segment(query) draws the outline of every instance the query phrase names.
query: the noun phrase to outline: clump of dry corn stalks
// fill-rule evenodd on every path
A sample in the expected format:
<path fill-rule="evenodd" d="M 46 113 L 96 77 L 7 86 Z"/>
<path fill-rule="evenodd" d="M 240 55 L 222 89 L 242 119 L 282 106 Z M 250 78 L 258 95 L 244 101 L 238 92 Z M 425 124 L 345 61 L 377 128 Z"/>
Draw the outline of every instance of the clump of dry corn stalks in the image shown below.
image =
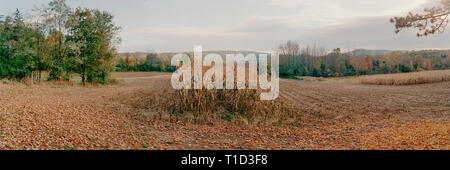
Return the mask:
<path fill-rule="evenodd" d="M 222 89 L 210 90 L 203 89 L 199 90 L 192 89 L 188 90 L 180 90 L 166 89 L 157 94 L 153 93 L 153 97 L 147 98 L 148 103 L 152 105 L 146 108 L 156 109 L 154 116 L 161 119 L 168 119 L 172 121 L 187 121 L 197 123 L 213 123 L 219 120 L 223 120 L 245 125 L 249 124 L 266 125 L 300 125 L 300 112 L 291 105 L 281 99 L 277 99 L 272 101 L 264 101 L 260 100 L 261 90 L 250 89 L 244 90 L 233 89 L 233 90 Z"/>
<path fill-rule="evenodd" d="M 434 83 L 441 82 L 450 81 L 450 70 L 439 70 L 437 71 L 426 71 L 422 72 L 406 73 L 394 74 L 378 75 L 370 76 L 361 79 L 361 83 L 363 84 L 386 85 L 408 85 L 419 84 Z"/>
<path fill-rule="evenodd" d="M 150 92 L 140 103 L 145 104 L 144 108 L 152 110 L 153 116 L 162 119 L 168 119 L 172 121 L 185 121 L 197 123 L 212 123 L 223 120 L 245 125 L 249 124 L 262 125 L 294 125 L 299 126 L 301 120 L 299 110 L 283 99 L 278 98 L 272 101 L 262 101 L 259 95 L 264 91 L 261 89 L 247 89 L 243 90 L 233 89 L 221 89 L 207 90 L 206 88 L 200 89 L 187 89 L 175 90 L 170 87 L 166 87 L 161 90 Z M 248 76 L 246 76 L 246 85 L 248 88 Z M 208 67 L 204 67 L 203 72 L 207 71 Z M 235 78 L 237 75 L 237 68 L 235 68 Z M 248 69 L 246 66 L 246 75 L 249 73 Z M 236 77 L 233 83 L 236 85 Z M 224 88 L 227 81 L 224 81 Z M 192 80 L 192 88 L 194 82 Z"/>
<path fill-rule="evenodd" d="M 239 90 L 235 89 L 233 90 L 178 90 L 173 94 L 169 103 L 170 114 L 179 117 L 184 114 L 192 114 L 193 121 L 210 122 L 218 118 L 227 120 L 238 123 L 249 124 L 299 124 L 300 117 L 296 110 L 280 99 L 272 101 L 261 101 L 260 98 L 261 90 Z"/>

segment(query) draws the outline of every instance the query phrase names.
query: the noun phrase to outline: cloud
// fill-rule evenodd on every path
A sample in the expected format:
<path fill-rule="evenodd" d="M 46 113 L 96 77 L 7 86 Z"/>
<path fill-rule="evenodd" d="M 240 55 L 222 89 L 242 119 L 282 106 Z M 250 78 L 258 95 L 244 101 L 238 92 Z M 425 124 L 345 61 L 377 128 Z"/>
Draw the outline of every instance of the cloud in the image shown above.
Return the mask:
<path fill-rule="evenodd" d="M 290 28 L 288 29 L 313 28 L 338 25 L 342 24 L 350 19 L 365 17 L 384 17 L 389 18 L 395 15 L 404 15 L 408 11 L 420 8 L 429 2 L 435 2 L 428 0 L 395 0 L 397 1 L 385 0 L 374 1 L 370 0 L 361 0 L 357 1 L 351 0 L 279 0 L 270 0 L 265 4 L 274 8 L 276 8 L 271 10 L 264 15 L 258 15 L 247 18 L 245 18 L 237 28 L 233 28 L 233 31 L 242 32 L 262 32 L 277 29 Z M 271 13 L 270 11 L 280 11 L 280 8 L 290 8 L 293 10 L 286 15 L 280 15 L 276 13 Z"/>
<path fill-rule="evenodd" d="M 439 0 L 394 0 L 396 1 L 388 0 L 376 0 L 378 1 L 370 0 L 301 0 L 270 0 L 265 4 L 274 8 L 283 8 L 297 10 L 299 14 L 319 17 L 324 16 L 324 17 L 345 18 L 359 17 L 378 16 L 388 16 L 401 14 L 405 12 L 410 10 L 415 9 L 431 2 L 435 2 Z"/>
<path fill-rule="evenodd" d="M 282 7 L 290 7 L 295 6 L 299 4 L 299 1 L 293 0 L 269 0 L 267 3 L 267 5 L 271 6 Z"/>
<path fill-rule="evenodd" d="M 245 33 L 232 32 L 224 30 L 221 28 L 194 27 L 184 26 L 178 27 L 164 26 L 157 26 L 153 27 L 130 29 L 122 33 L 123 40 L 122 44 L 127 45 L 121 47 L 122 51 L 143 51 L 152 51 L 156 50 L 161 51 L 174 51 L 183 51 L 192 50 L 193 45 L 205 45 L 209 48 L 218 49 L 226 47 L 223 43 L 232 42 L 233 39 L 237 40 Z"/>
<path fill-rule="evenodd" d="M 235 6 L 245 10 L 228 10 L 218 11 L 214 8 L 209 8 L 212 1 L 193 1 L 194 4 L 202 3 L 201 13 L 197 13 L 197 7 L 186 8 L 185 15 L 178 13 L 155 13 L 151 18 L 157 18 L 162 22 L 156 22 L 151 25 L 126 29 L 122 34 L 123 41 L 121 51 L 137 51 L 141 50 L 152 51 L 181 51 L 192 50 L 192 45 L 203 45 L 204 49 L 217 50 L 225 49 L 232 50 L 270 50 L 275 48 L 281 43 L 288 40 L 297 40 L 303 43 L 316 43 L 331 48 L 351 48 L 355 47 L 364 48 L 408 49 L 419 48 L 443 48 L 450 45 L 445 40 L 449 38 L 448 34 L 419 39 L 415 37 L 413 32 L 405 31 L 398 35 L 393 34 L 394 29 L 392 24 L 388 22 L 390 17 L 400 15 L 405 15 L 408 11 L 421 9 L 439 1 L 436 0 L 382 0 L 376 1 L 368 0 L 266 0 L 262 2 L 246 0 L 241 3 L 230 1 L 226 6 Z M 156 0 L 145 0 L 145 5 Z M 170 3 L 174 7 L 180 4 Z"/>
<path fill-rule="evenodd" d="M 307 41 L 313 41 L 331 48 L 341 47 L 342 48 L 359 48 L 382 49 L 394 49 L 403 50 L 437 48 L 448 49 L 450 46 L 450 33 L 446 32 L 442 34 L 433 35 L 426 37 L 419 38 L 415 36 L 415 30 L 404 30 L 398 34 L 395 34 L 393 24 L 389 23 L 388 19 L 384 17 L 362 17 L 348 20 L 343 24 L 334 26 L 319 28 L 310 31 L 310 34 L 304 37 Z"/>
<path fill-rule="evenodd" d="M 429 48 L 449 47 L 448 38 L 449 29 L 445 34 L 419 39 L 414 36 L 412 32 L 405 31 L 396 36 L 393 32 L 393 25 L 388 22 L 390 17 L 406 15 L 408 11 L 420 10 L 438 4 L 441 0 L 284 0 L 229 0 L 225 1 L 213 0 L 191 0 L 187 1 L 173 0 L 132 0 L 134 2 L 118 0 L 99 0 L 93 1 L 80 0 L 68 2 L 73 7 L 79 6 L 106 10 L 114 14 L 116 23 L 123 28 L 121 33 L 122 41 L 121 51 L 177 51 L 192 50 L 193 45 L 204 45 L 204 49 L 255 50 L 271 50 L 286 40 L 297 40 L 304 43 L 319 43 L 330 48 L 352 46 L 372 48 L 392 48 L 396 49 Z M 20 0 L 12 1 L 0 0 L 4 4 L 0 9 L 0 14 L 7 14 L 18 8 L 25 12 L 34 6 L 43 3 L 39 1 Z M 28 22 L 35 21 L 32 17 Z"/>

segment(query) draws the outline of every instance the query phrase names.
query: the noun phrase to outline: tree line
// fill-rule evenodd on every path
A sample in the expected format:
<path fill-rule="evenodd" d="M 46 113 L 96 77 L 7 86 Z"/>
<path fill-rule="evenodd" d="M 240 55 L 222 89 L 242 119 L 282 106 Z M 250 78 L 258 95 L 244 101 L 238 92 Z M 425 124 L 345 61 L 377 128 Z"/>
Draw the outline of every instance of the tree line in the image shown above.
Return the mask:
<path fill-rule="evenodd" d="M 395 73 L 410 72 L 428 70 L 433 70 L 450 69 L 450 50 L 435 50 L 413 51 L 405 52 L 397 51 L 381 56 L 358 56 L 355 54 L 348 54 L 342 53 L 341 49 L 337 48 L 327 53 L 325 49 L 317 46 L 306 46 L 302 47 L 297 43 L 289 41 L 279 47 L 280 57 L 280 76 L 285 77 L 307 76 L 320 77 L 336 77 L 361 75 L 380 74 Z"/>
<path fill-rule="evenodd" d="M 121 57 L 115 66 L 115 71 L 122 72 L 174 72 L 176 69 L 176 67 L 170 65 L 170 63 L 162 61 L 161 58 L 159 58 L 157 54 L 153 53 L 147 54 L 146 58 L 139 59 L 135 57 L 131 57 L 129 53 L 126 53 L 124 57 Z"/>
<path fill-rule="evenodd" d="M 115 18 L 110 13 L 96 9 L 80 8 L 74 9 L 68 6 L 65 0 L 53 0 L 47 4 L 37 7 L 33 10 L 33 14 L 26 18 L 18 9 L 14 14 L 0 17 L 0 79 L 6 78 L 12 80 L 22 81 L 30 77 L 32 82 L 44 80 L 42 72 L 48 72 L 47 80 L 60 80 L 69 81 L 75 73 L 81 77 L 84 86 L 86 82 L 107 83 L 109 80 L 109 74 L 113 69 L 112 61 L 116 55 L 116 47 L 120 41 L 118 34 L 120 27 L 116 26 L 113 20 Z"/>
<path fill-rule="evenodd" d="M 289 41 L 278 48 L 280 56 L 280 76 L 286 78 L 294 78 L 298 76 L 327 77 L 336 77 L 366 75 L 381 74 L 411 72 L 429 70 L 441 70 L 450 68 L 450 50 L 432 50 L 410 51 L 395 51 L 385 55 L 373 56 L 366 55 L 364 56 L 358 55 L 356 50 L 352 52 L 345 53 L 338 48 L 328 51 L 324 48 L 316 45 L 309 45 L 303 46 L 293 41 Z M 169 61 L 164 61 L 160 59 L 164 57 L 154 53 L 144 54 L 126 53 L 115 60 L 115 71 L 122 72 L 149 72 L 153 71 L 162 72 L 172 72 L 176 70 L 176 67 L 171 66 Z M 187 55 L 192 57 L 192 54 L 186 53 Z"/>

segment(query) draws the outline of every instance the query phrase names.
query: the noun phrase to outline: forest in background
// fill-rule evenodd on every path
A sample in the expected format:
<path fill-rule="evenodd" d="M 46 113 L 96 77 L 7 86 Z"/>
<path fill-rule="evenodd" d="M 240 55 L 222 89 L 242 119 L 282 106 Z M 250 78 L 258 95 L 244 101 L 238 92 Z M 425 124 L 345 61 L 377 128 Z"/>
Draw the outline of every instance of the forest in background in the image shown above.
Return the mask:
<path fill-rule="evenodd" d="M 316 46 L 301 46 L 297 43 L 289 41 L 287 43 L 279 47 L 280 55 L 280 75 L 283 77 L 308 76 L 319 77 L 335 77 L 380 74 L 400 73 L 430 70 L 441 70 L 450 68 L 450 50 L 432 50 L 410 51 L 395 51 L 382 55 L 372 56 L 368 55 L 362 56 L 356 54 L 356 50 L 351 52 L 343 53 L 340 48 L 333 49 L 332 52 L 326 53 L 324 48 Z"/>
<path fill-rule="evenodd" d="M 280 76 L 286 78 L 294 78 L 298 76 L 327 77 L 336 77 L 379 74 L 401 73 L 431 70 L 441 70 L 450 68 L 450 50 L 431 50 L 409 51 L 395 51 L 389 52 L 382 50 L 385 54 L 375 55 L 360 55 L 365 53 L 360 50 L 356 50 L 349 52 L 343 52 L 337 48 L 328 53 L 325 48 L 317 46 L 303 46 L 292 41 L 291 40 L 277 48 L 280 54 Z M 151 71 L 170 72 L 175 71 L 175 67 L 170 66 L 170 58 L 172 53 L 163 53 L 159 54 L 153 53 L 124 53 L 119 55 L 115 62 L 115 70 L 119 72 L 147 72 Z M 241 53 L 245 54 L 251 52 L 232 52 L 235 53 Z M 224 52 L 215 52 L 218 53 L 226 53 Z"/>

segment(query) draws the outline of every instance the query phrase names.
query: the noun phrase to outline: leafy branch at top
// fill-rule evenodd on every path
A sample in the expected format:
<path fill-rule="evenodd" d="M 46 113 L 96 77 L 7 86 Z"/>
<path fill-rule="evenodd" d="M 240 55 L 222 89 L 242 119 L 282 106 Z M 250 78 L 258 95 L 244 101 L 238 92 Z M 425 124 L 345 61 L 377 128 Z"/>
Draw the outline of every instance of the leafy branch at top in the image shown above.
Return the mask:
<path fill-rule="evenodd" d="M 407 16 L 403 17 L 395 17 L 390 19 L 390 22 L 395 24 L 395 29 L 396 27 L 395 33 L 399 33 L 403 29 L 409 28 L 413 28 L 418 29 L 417 36 L 420 37 L 438 33 L 444 33 L 445 29 L 449 22 L 450 6 L 450 0 L 441 0 L 441 6 L 428 9 L 428 8 L 424 9 L 425 13 L 421 14 L 416 14 L 409 12 Z"/>

